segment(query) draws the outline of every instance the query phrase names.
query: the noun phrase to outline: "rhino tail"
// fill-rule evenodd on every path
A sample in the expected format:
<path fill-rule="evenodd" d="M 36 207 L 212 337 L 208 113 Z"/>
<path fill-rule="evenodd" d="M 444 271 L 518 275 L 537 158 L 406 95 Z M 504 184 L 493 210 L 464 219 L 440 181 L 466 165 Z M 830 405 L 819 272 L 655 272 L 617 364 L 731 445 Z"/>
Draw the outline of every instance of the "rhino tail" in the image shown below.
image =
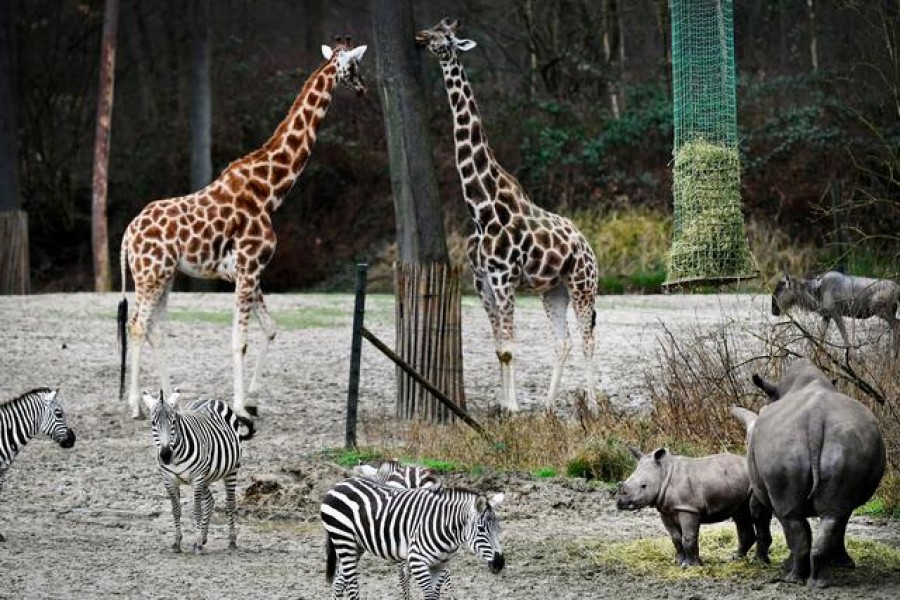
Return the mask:
<path fill-rule="evenodd" d="M 823 415 L 814 412 L 809 421 L 807 435 L 810 465 L 812 476 L 812 487 L 806 499 L 812 499 L 816 492 L 820 481 L 820 466 L 821 454 L 824 438 L 824 434 L 825 424 Z"/>

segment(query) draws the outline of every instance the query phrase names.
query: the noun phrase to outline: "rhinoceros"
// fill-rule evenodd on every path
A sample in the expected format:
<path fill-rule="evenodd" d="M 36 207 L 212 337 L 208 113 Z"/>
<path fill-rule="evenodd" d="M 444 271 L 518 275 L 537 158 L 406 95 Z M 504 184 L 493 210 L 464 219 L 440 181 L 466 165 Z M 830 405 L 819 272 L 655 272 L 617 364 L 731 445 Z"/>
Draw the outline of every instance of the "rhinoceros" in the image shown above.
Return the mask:
<path fill-rule="evenodd" d="M 747 461 L 755 499 L 764 507 L 773 511 L 782 524 L 791 555 L 784 565 L 789 569 L 786 580 L 802 584 L 807 578 L 809 587 L 824 587 L 829 583 L 830 567 L 853 567 L 854 563 L 846 550 L 844 539 L 846 527 L 853 509 L 865 503 L 875 491 L 884 472 L 886 460 L 885 445 L 876 418 L 868 408 L 852 398 L 839 392 L 832 381 L 808 360 L 800 359 L 791 364 L 777 384 L 772 384 L 755 374 L 752 381 L 769 396 L 769 403 L 757 414 L 744 408 L 732 407 L 732 414 L 743 422 L 747 430 Z M 815 545 L 811 544 L 811 531 L 807 517 L 820 516 Z"/>
<path fill-rule="evenodd" d="M 649 506 L 657 509 L 676 549 L 677 559 L 682 567 L 704 564 L 699 555 L 698 535 L 701 524 L 719 522 L 732 518 L 737 528 L 738 548 L 734 555 L 735 559 L 743 557 L 756 542 L 758 559 L 768 564 L 768 550 L 771 542 L 768 517 L 764 520 L 750 513 L 751 488 L 745 457 L 726 453 L 698 458 L 692 458 L 673 454 L 664 447 L 646 455 L 631 447 L 632 453 L 639 462 L 629 479 L 619 485 L 617 496 L 617 509 L 622 510 L 637 510 Z"/>

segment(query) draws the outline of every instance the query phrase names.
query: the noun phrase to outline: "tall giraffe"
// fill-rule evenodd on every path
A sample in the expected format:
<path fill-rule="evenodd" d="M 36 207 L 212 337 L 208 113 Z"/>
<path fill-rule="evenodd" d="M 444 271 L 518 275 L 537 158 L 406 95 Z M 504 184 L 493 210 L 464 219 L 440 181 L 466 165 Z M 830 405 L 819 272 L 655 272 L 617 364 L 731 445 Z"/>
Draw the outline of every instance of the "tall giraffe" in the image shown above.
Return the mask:
<path fill-rule="evenodd" d="M 126 339 L 133 341 L 129 401 L 133 418 L 143 418 L 138 386 L 142 342 L 146 339 L 154 351 L 161 388 L 167 396 L 171 389 L 160 329 L 176 270 L 197 278 L 224 279 L 235 283 L 235 306 L 232 339 L 234 382 L 234 410 L 241 415 L 257 414 L 255 401 L 245 403 L 243 380 L 244 355 L 247 349 L 247 331 L 251 312 L 256 316 L 265 335 L 248 391 L 252 396 L 264 363 L 269 344 L 275 337 L 275 325 L 266 308 L 260 286 L 261 275 L 277 247 L 271 218 L 305 167 L 315 142 L 317 129 L 326 113 L 336 84 L 340 83 L 362 94 L 366 90 L 358 66 L 367 46 L 352 47 L 352 43 L 340 41 L 333 47 L 321 46 L 325 62 L 307 80 L 288 113 L 269 140 L 260 148 L 233 162 L 208 186 L 189 195 L 150 202 L 128 225 L 121 244 L 122 293 L 126 293 L 126 264 L 130 269 L 135 286 L 135 313 L 128 322 L 126 338 L 127 302 L 124 297 L 119 306 L 119 331 L 122 341 L 120 397 L 124 394 Z"/>
<path fill-rule="evenodd" d="M 454 121 L 456 160 L 464 197 L 472 217 L 475 231 L 468 239 L 468 254 L 476 288 L 489 318 L 501 371 L 501 405 L 510 410 L 517 410 L 514 363 L 514 310 L 516 289 L 522 289 L 539 294 L 556 339 L 556 359 L 546 400 L 548 410 L 552 407 L 571 346 L 566 316 L 570 300 L 581 329 L 586 369 L 588 401 L 592 408 L 596 404 L 593 364 L 595 314 L 594 305 L 597 288 L 598 269 L 595 254 L 586 239 L 569 220 L 532 204 L 518 181 L 497 162 L 489 145 L 465 71 L 458 59 L 458 52 L 471 50 L 477 43 L 455 36 L 459 21 L 450 22 L 445 18 L 437 26 L 418 32 L 416 41 L 438 57 Z"/>

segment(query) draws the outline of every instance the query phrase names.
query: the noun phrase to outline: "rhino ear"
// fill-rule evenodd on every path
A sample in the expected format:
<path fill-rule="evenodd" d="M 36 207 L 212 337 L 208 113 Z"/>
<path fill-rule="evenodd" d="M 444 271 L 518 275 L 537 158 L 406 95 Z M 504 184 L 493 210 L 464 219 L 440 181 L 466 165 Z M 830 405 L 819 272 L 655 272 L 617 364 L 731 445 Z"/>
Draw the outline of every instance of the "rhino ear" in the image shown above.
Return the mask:
<path fill-rule="evenodd" d="M 653 456 L 654 460 L 658 462 L 662 460 L 668 453 L 668 450 L 665 448 L 660 448 L 654 451 Z"/>
<path fill-rule="evenodd" d="M 773 402 L 779 399 L 779 395 L 777 387 L 764 380 L 759 374 L 752 374 L 752 382 L 764 392 L 769 397 L 769 402 Z"/>
<path fill-rule="evenodd" d="M 637 448 L 629 444 L 628 443 L 627 447 L 630 452 L 635 459 L 639 461 L 643 458 L 644 454 Z"/>

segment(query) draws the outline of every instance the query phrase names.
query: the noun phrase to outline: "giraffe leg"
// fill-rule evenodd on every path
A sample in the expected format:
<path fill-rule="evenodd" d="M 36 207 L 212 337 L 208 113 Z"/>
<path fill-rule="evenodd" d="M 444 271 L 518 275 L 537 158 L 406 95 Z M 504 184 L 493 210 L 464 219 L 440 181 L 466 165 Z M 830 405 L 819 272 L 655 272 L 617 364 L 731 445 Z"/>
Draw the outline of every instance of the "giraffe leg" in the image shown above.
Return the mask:
<path fill-rule="evenodd" d="M 159 299 L 153 311 L 147 332 L 148 345 L 152 348 L 161 389 L 167 397 L 171 394 L 171 382 L 164 350 L 164 342 L 163 323 L 167 314 L 167 305 L 169 296 L 174 280 L 170 280 Z"/>
<path fill-rule="evenodd" d="M 245 407 L 243 376 L 244 360 L 247 349 L 247 333 L 249 321 L 253 307 L 253 300 L 258 287 L 258 279 L 249 277 L 244 277 L 236 279 L 235 294 L 235 310 L 233 327 L 232 346 L 234 378 L 234 411 L 241 416 L 251 417 Z"/>
<path fill-rule="evenodd" d="M 497 311 L 499 323 L 499 339 L 495 338 L 497 345 L 497 353 L 500 363 L 502 388 L 505 395 L 501 400 L 503 406 L 511 412 L 518 412 L 517 395 L 515 377 L 514 354 L 514 314 L 515 298 L 510 287 L 493 286 L 493 294 L 497 302 Z"/>
<path fill-rule="evenodd" d="M 135 312 L 128 325 L 128 334 L 131 344 L 131 371 L 128 400 L 134 420 L 143 418 L 142 406 L 139 387 L 141 356 L 143 343 L 152 328 L 157 305 L 168 288 L 168 281 L 169 277 L 156 280 L 149 285 L 143 281 L 136 283 L 135 303 L 136 305 Z"/>
<path fill-rule="evenodd" d="M 258 382 L 264 365 L 266 361 L 267 354 L 270 343 L 274 340 L 276 333 L 276 329 L 274 321 L 267 310 L 261 290 L 257 290 L 255 295 L 253 307 L 253 313 L 256 317 L 264 333 L 264 338 L 259 352 L 251 381 L 248 389 L 247 412 L 255 415 L 257 411 L 256 405 L 256 401 L 253 397 L 257 389 Z"/>
<path fill-rule="evenodd" d="M 562 285 L 540 296 L 546 315 L 550 322 L 556 342 L 556 361 L 553 368 L 550 384 L 546 400 L 546 406 L 548 410 L 552 410 L 564 367 L 571 348 L 566 318 L 569 301 L 568 290 Z"/>
<path fill-rule="evenodd" d="M 585 374 L 586 394 L 588 406 L 592 411 L 597 407 L 596 397 L 596 375 L 593 360 L 595 345 L 594 330 L 596 322 L 595 299 L 596 294 L 592 291 L 588 292 L 580 292 L 570 291 L 574 310 L 580 328 L 582 341 L 582 349 L 585 366 Z"/>

